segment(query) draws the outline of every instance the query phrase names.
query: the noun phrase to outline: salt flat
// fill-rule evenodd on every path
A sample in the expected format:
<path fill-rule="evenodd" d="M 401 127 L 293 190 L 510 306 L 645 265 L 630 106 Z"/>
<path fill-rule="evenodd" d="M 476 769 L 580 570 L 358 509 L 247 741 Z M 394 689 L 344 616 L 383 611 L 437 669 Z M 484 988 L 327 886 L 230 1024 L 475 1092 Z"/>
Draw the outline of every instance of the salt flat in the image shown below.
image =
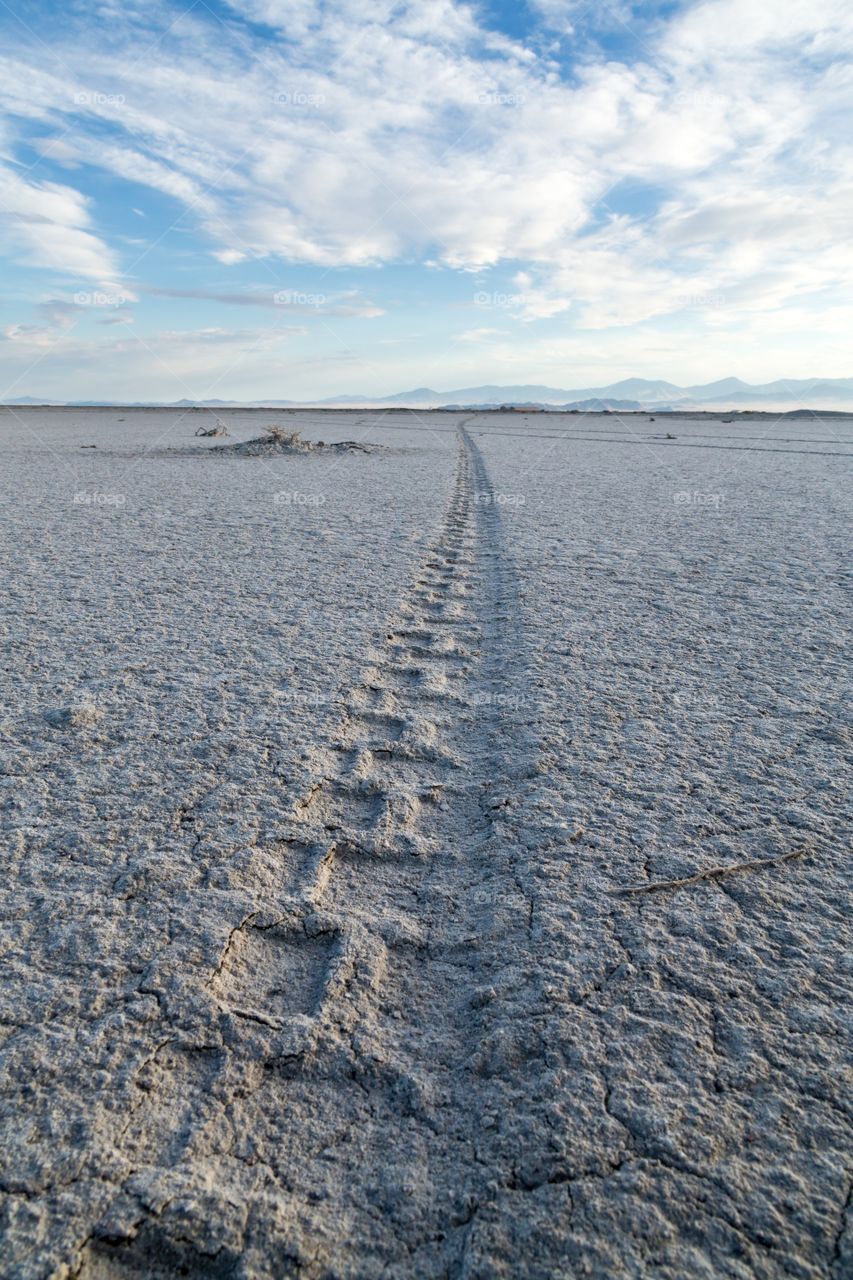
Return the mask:
<path fill-rule="evenodd" d="M 2 766 L 4 847 L 0 1219 L 5 1274 L 18 1277 L 576 1277 L 835 1277 L 852 1273 L 849 820 L 849 516 L 853 420 L 432 413 L 222 411 L 231 441 L 196 439 L 211 414 L 165 410 L 0 409 L 0 515 L 10 572 L 3 603 Z M 327 443 L 358 439 L 376 450 L 246 458 L 216 451 L 276 423 Z M 706 873 L 684 887 L 650 887 Z"/>

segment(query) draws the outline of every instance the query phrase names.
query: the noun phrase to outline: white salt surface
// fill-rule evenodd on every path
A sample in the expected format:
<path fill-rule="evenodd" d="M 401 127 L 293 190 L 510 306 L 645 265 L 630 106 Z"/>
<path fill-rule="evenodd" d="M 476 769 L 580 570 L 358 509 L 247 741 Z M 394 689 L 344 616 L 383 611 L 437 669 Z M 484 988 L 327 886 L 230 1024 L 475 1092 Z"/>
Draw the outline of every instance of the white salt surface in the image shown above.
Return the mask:
<path fill-rule="evenodd" d="M 372 442 L 377 451 L 235 458 L 192 433 L 212 415 L 173 410 L 0 410 L 0 511 L 7 557 L 0 753 L 3 811 L 0 1208 L 3 1274 L 18 1277 L 673 1277 L 842 1277 L 852 1274 L 850 1071 L 849 722 L 850 420 L 474 414 L 220 412 L 235 443 L 276 423 L 311 440 Z M 712 877 L 630 896 L 616 891 L 700 874 Z"/>

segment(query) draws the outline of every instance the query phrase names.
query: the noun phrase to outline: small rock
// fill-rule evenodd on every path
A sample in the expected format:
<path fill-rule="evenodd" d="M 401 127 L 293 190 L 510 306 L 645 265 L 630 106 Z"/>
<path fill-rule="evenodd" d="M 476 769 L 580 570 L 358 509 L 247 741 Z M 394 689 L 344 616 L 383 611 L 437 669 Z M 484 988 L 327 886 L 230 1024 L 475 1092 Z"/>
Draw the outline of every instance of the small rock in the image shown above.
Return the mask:
<path fill-rule="evenodd" d="M 44 718 L 51 727 L 62 729 L 93 727 L 103 716 L 104 712 L 93 704 L 85 703 L 68 705 L 60 708 L 50 709 L 44 712 Z"/>

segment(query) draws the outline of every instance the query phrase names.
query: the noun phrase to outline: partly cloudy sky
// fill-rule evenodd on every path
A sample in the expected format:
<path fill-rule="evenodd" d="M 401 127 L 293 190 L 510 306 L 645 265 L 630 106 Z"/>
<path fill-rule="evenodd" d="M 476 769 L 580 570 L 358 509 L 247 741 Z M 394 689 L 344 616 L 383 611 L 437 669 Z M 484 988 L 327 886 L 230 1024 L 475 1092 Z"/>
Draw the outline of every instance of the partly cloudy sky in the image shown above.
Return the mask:
<path fill-rule="evenodd" d="M 853 5 L 850 0 L 612 0 L 537 0 L 466 4 L 445 0 L 221 0 L 34 3 L 0 0 L 0 400 L 29 395 L 66 399 L 313 398 L 350 392 L 377 397 L 424 384 L 440 389 L 490 382 L 586 387 L 636 374 L 690 384 L 735 374 L 752 382 L 787 376 L 853 376 Z"/>

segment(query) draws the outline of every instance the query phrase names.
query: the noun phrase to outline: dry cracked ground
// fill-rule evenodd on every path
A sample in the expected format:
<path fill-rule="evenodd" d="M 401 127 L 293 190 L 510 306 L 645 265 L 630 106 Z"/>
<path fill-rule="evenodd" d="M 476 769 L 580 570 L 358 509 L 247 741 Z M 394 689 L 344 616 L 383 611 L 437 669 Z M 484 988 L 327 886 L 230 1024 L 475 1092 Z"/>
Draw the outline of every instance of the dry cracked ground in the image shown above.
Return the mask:
<path fill-rule="evenodd" d="M 588 1277 L 839 1280 L 853 1274 L 850 1011 L 851 993 L 847 691 L 851 421 L 667 420 L 458 414 L 226 414 L 238 441 L 284 417 L 308 439 L 382 444 L 376 451 L 322 450 L 295 457 L 216 455 L 194 437 L 198 415 L 148 411 L 6 410 L 0 417 L 6 468 L 0 513 L 12 573 L 2 612 L 4 647 L 1 768 L 3 816 L 0 1209 L 1 1274 L 18 1280 L 135 1278 Z"/>

